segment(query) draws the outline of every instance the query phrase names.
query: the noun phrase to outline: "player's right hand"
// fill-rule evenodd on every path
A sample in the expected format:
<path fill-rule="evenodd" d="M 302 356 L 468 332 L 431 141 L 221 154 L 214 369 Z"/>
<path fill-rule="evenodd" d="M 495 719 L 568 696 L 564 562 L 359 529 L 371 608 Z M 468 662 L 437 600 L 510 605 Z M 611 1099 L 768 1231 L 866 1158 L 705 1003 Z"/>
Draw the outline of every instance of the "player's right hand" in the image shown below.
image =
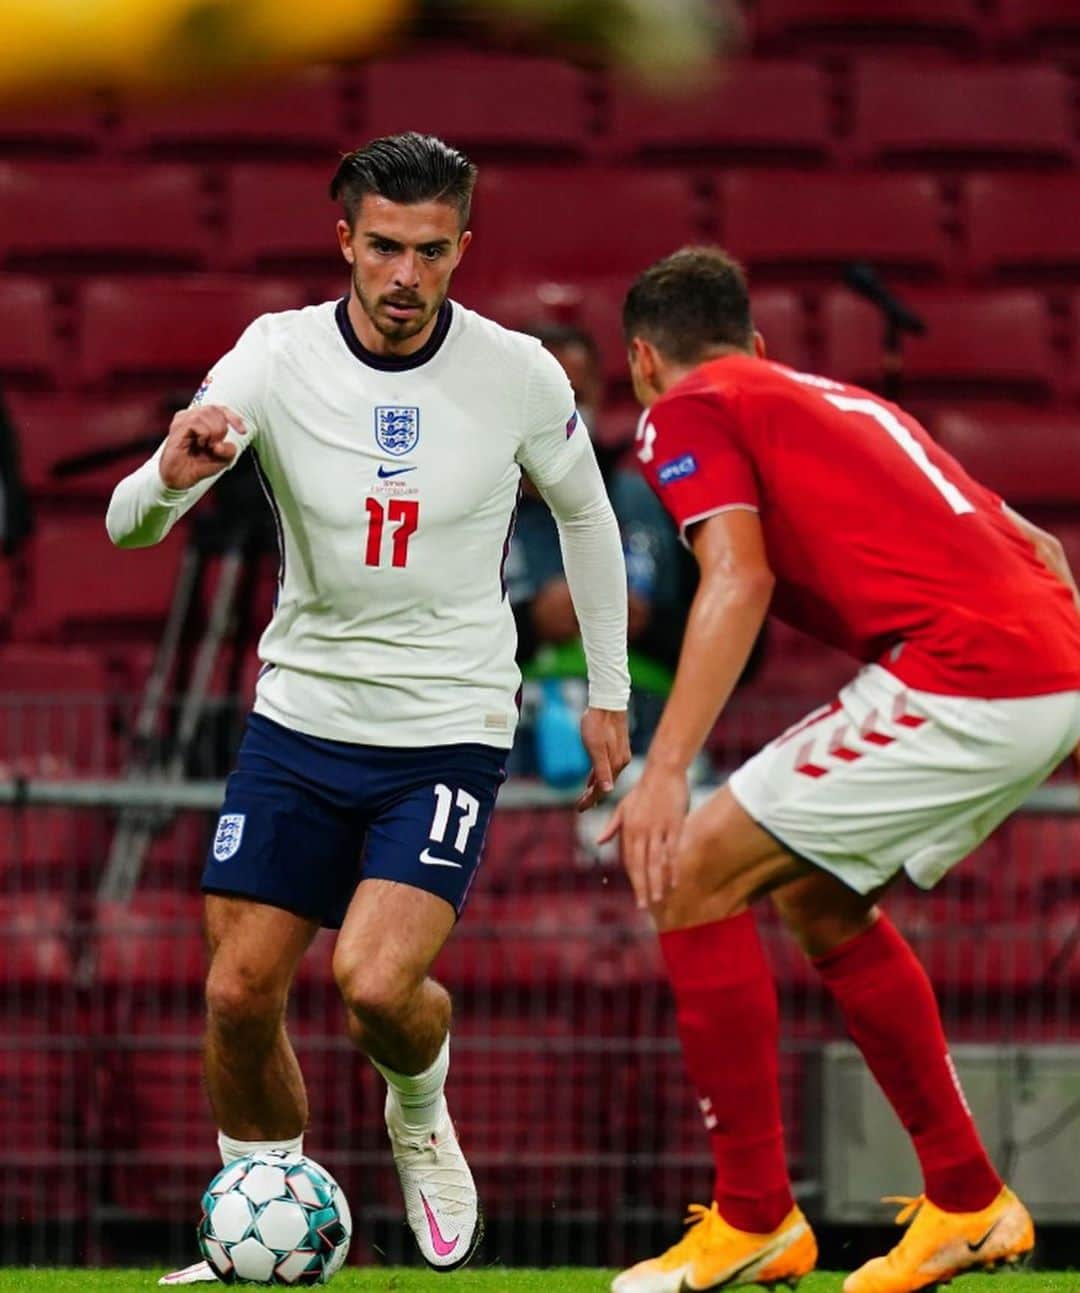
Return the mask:
<path fill-rule="evenodd" d="M 202 405 L 178 412 L 172 419 L 159 464 L 159 474 L 166 488 L 187 489 L 225 469 L 234 459 L 238 451 L 236 446 L 225 439 L 230 427 L 241 435 L 247 435 L 247 430 L 239 414 L 225 406 Z"/>

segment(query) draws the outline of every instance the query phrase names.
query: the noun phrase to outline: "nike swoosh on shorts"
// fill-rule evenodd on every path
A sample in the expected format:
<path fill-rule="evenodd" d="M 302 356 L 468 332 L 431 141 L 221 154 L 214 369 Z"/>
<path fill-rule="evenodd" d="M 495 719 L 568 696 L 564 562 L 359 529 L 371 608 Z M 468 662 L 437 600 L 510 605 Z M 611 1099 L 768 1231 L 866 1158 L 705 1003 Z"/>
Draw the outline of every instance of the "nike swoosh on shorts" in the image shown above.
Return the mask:
<path fill-rule="evenodd" d="M 422 852 L 419 857 L 420 862 L 427 865 L 444 866 L 449 867 L 460 868 L 464 865 L 459 862 L 434 856 L 426 847 Z"/>

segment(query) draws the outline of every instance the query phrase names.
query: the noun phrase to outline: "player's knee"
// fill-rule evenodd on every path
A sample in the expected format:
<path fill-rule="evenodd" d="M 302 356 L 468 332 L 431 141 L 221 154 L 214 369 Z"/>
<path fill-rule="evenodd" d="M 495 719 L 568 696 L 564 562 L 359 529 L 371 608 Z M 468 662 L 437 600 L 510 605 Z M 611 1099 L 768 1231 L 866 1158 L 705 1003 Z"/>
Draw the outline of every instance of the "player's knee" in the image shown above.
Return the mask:
<path fill-rule="evenodd" d="M 286 1003 L 285 993 L 274 984 L 234 970 L 216 970 L 212 967 L 206 986 L 206 1005 L 211 1026 L 231 1036 L 244 1036 L 252 1040 L 260 1034 L 274 1035 L 284 1015 Z"/>
<path fill-rule="evenodd" d="M 799 894 L 773 894 L 773 900 L 782 921 L 807 955 L 813 957 L 822 956 L 854 938 L 866 930 L 876 918 L 877 908 L 871 905 L 867 907 L 824 905 L 813 896 Z"/>
<path fill-rule="evenodd" d="M 393 1021 L 405 1013 L 414 994 L 416 986 L 396 975 L 382 972 L 377 965 L 335 963 L 334 973 L 343 1000 L 350 1013 L 362 1021 Z"/>

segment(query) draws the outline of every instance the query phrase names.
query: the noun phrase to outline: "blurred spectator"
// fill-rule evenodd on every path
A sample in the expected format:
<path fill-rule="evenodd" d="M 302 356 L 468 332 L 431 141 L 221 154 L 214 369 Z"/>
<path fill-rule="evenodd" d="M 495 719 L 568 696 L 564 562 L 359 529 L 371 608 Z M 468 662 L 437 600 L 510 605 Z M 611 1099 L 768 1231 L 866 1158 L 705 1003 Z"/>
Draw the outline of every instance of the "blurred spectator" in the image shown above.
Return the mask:
<path fill-rule="evenodd" d="M 618 465 L 626 446 L 609 446 L 594 439 L 605 392 L 599 353 L 593 337 L 578 328 L 562 325 L 542 325 L 528 328 L 562 364 L 574 388 L 581 416 L 593 435 L 596 453 L 622 533 L 628 573 L 630 665 L 633 692 L 629 717 L 633 753 L 643 754 L 669 691 L 694 584 L 693 564 L 681 546 L 670 520 L 636 469 Z M 519 635 L 518 659 L 526 680 L 522 723 L 511 767 L 520 774 L 538 772 L 554 784 L 572 784 L 587 768 L 583 750 L 575 749 L 576 725 L 585 701 L 585 663 L 553 519 L 526 478 L 506 572 Z"/>

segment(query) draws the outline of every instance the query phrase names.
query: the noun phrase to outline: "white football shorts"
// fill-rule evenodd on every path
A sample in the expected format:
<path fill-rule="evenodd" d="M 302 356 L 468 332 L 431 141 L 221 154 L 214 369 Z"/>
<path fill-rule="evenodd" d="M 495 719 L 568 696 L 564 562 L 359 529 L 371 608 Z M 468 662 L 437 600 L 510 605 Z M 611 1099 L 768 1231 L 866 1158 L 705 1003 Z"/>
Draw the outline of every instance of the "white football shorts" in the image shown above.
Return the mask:
<path fill-rule="evenodd" d="M 817 710 L 762 749 L 731 776 L 730 789 L 749 815 L 794 853 L 824 869 L 861 894 L 875 890 L 903 869 L 919 887 L 932 888 L 952 866 L 975 849 L 1061 762 L 1080 741 L 1080 691 L 1004 700 L 977 699 L 912 690 L 881 666 L 865 666 L 831 704 Z"/>

